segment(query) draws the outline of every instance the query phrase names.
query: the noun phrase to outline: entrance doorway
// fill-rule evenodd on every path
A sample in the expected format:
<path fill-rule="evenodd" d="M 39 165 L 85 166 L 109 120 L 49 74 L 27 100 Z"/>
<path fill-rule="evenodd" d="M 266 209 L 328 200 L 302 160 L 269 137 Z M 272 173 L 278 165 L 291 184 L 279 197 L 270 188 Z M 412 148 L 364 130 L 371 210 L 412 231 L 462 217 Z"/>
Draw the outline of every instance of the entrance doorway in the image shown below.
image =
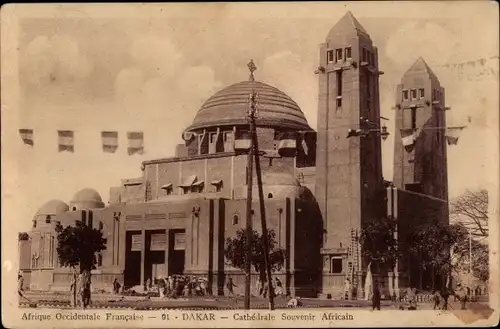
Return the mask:
<path fill-rule="evenodd" d="M 168 262 L 168 275 L 183 274 L 184 270 L 185 260 L 185 229 L 173 229 L 169 231 L 169 235 L 168 239 L 169 243 Z"/>
<path fill-rule="evenodd" d="M 127 231 L 126 234 L 125 265 L 124 274 L 124 288 L 129 288 L 140 284 L 140 274 L 141 254 L 142 244 L 141 235 L 141 231 Z"/>
<path fill-rule="evenodd" d="M 166 235 L 165 230 L 146 230 L 146 248 L 144 266 L 144 279 L 146 282 L 149 278 L 152 283 L 156 283 L 155 280 L 166 275 L 165 270 L 165 258 L 167 238 Z"/>

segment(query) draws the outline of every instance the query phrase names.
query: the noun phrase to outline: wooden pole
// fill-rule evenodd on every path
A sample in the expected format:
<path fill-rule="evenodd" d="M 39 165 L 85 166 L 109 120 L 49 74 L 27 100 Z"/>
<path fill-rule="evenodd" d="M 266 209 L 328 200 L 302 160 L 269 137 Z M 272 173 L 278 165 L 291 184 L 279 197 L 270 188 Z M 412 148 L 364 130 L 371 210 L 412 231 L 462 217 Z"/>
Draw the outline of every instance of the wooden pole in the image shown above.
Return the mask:
<path fill-rule="evenodd" d="M 255 104 L 252 102 L 249 114 L 250 138 L 250 147 L 247 160 L 247 193 L 246 216 L 246 253 L 245 276 L 245 292 L 244 309 L 249 310 L 250 308 L 251 288 L 251 267 L 252 245 L 252 235 L 253 231 L 252 224 L 252 202 L 253 168 L 253 152 L 254 146 L 253 142 L 255 120 Z M 254 98 L 254 95 L 250 96 Z"/>
<path fill-rule="evenodd" d="M 266 270 L 268 285 L 269 307 L 270 310 L 274 310 L 274 290 L 272 284 L 272 277 L 270 260 L 269 253 L 269 244 L 267 230 L 266 216 L 264 198 L 263 192 L 261 172 L 260 161 L 260 156 L 258 148 L 258 143 L 256 134 L 252 134 L 254 139 L 253 144 L 255 148 L 255 163 L 259 198 L 260 212 L 262 229 L 265 266 Z"/>

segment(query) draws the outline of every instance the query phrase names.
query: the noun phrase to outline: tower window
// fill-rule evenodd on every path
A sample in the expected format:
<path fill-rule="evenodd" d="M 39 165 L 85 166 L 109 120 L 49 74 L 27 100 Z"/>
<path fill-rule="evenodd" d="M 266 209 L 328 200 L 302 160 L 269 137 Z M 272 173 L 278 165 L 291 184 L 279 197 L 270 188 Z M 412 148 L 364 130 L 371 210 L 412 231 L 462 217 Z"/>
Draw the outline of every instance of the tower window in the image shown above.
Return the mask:
<path fill-rule="evenodd" d="M 403 100 L 406 101 L 409 99 L 409 94 L 408 90 L 403 90 L 402 95 L 403 93 Z"/>
<path fill-rule="evenodd" d="M 370 66 L 372 64 L 371 59 L 371 52 L 367 50 L 366 53 L 366 63 L 367 61 Z"/>
<path fill-rule="evenodd" d="M 352 51 L 351 47 L 347 47 L 345 50 L 345 57 L 346 61 L 347 59 L 351 59 L 352 57 Z"/>
<path fill-rule="evenodd" d="M 419 91 L 419 97 L 420 99 L 424 98 L 425 95 L 424 88 L 420 88 Z"/>
<path fill-rule="evenodd" d="M 411 89 L 411 99 L 413 100 L 417 99 L 417 93 L 416 89 Z"/>
<path fill-rule="evenodd" d="M 342 263 L 343 261 L 341 257 L 332 257 L 331 262 L 331 266 L 330 273 L 342 273 L 343 268 Z"/>
<path fill-rule="evenodd" d="M 366 48 L 363 48 L 362 51 L 362 62 L 367 62 L 367 52 Z"/>
<path fill-rule="evenodd" d="M 411 127 L 412 129 L 416 129 L 416 108 L 412 107 L 411 110 Z"/>
<path fill-rule="evenodd" d="M 336 59 L 337 63 L 338 61 L 342 61 L 343 57 L 343 49 L 337 49 L 336 52 Z"/>
<path fill-rule="evenodd" d="M 371 65 L 375 65 L 375 54 L 372 52 L 370 52 L 370 60 L 371 64 L 370 62 Z"/>
<path fill-rule="evenodd" d="M 329 63 L 333 63 L 334 61 L 334 54 L 333 50 L 328 50 L 327 53 L 327 62 Z"/>
<path fill-rule="evenodd" d="M 337 71 L 336 77 L 337 79 L 336 83 L 337 85 L 337 97 L 342 96 L 343 88 L 342 88 L 343 86 L 342 71 Z"/>

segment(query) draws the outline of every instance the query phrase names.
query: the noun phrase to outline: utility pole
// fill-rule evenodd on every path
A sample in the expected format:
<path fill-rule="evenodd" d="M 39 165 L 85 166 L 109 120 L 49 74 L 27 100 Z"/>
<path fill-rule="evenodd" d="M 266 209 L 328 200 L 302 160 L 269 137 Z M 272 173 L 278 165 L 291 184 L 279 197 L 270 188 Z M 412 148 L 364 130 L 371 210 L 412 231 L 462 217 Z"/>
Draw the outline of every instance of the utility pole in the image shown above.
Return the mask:
<path fill-rule="evenodd" d="M 472 271 L 472 228 L 469 228 L 469 275 L 468 284 L 469 288 L 471 287 Z"/>
<path fill-rule="evenodd" d="M 253 177 L 253 162 L 254 142 L 255 126 L 256 104 L 256 94 L 253 90 L 249 97 L 250 106 L 248 112 L 250 146 L 247 159 L 247 193 L 246 216 L 246 252 L 245 275 L 245 290 L 244 309 L 249 310 L 250 308 L 251 289 L 251 267 L 252 245 L 252 235 L 253 231 L 252 224 L 252 199 Z M 250 81 L 254 81 L 253 72 L 257 69 L 252 59 L 248 65 L 250 72 Z"/>
<path fill-rule="evenodd" d="M 257 137 L 256 134 L 253 134 L 254 141 L 253 144 L 255 148 L 255 163 L 258 187 L 260 209 L 261 223 L 262 227 L 264 256 L 268 285 L 269 307 L 270 310 L 274 310 L 274 290 L 272 284 L 271 266 L 269 256 L 269 244 L 267 232 L 266 214 L 265 209 L 263 190 L 262 183 L 261 171 Z"/>

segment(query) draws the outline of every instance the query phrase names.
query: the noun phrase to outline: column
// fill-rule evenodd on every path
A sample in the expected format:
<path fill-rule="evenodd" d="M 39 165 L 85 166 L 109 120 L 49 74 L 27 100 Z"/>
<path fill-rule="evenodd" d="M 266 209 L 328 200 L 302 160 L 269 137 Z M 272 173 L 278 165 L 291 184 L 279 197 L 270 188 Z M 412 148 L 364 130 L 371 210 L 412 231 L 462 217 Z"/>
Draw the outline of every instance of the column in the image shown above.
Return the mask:
<path fill-rule="evenodd" d="M 170 236 L 170 231 L 169 229 L 165 229 L 165 237 L 166 241 L 165 252 L 165 275 L 168 276 L 169 274 L 169 254 Z"/>
<path fill-rule="evenodd" d="M 145 231 L 143 228 L 141 231 L 141 257 L 140 278 L 141 286 L 144 286 L 145 282 L 145 258 L 146 246 Z"/>

